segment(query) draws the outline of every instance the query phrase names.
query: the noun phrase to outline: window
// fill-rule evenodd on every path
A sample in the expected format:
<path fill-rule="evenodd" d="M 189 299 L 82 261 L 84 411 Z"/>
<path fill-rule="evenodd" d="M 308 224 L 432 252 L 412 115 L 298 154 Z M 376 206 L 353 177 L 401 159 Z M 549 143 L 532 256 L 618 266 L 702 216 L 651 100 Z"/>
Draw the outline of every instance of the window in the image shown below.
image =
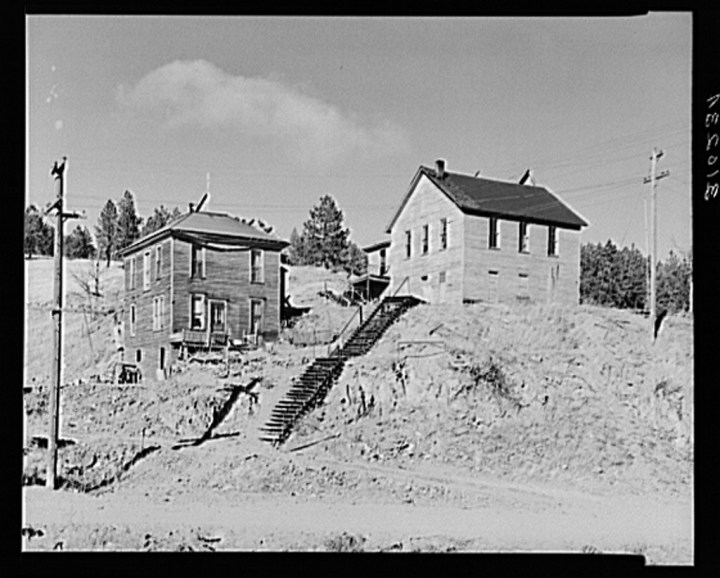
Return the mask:
<path fill-rule="evenodd" d="M 440 250 L 445 250 L 448 245 L 447 227 L 448 221 L 447 223 L 447 218 L 442 218 L 440 222 Z"/>
<path fill-rule="evenodd" d="M 162 246 L 158 245 L 155 249 L 155 280 L 160 279 L 161 275 L 162 259 Z"/>
<path fill-rule="evenodd" d="M 250 252 L 250 283 L 264 283 L 263 251 L 259 249 L 252 249 Z"/>
<path fill-rule="evenodd" d="M 250 299 L 249 331 L 250 335 L 258 335 L 262 333 L 263 329 L 263 317 L 264 301 L 259 299 Z"/>
<path fill-rule="evenodd" d="M 158 296 L 153 299 L 153 330 L 155 331 L 163 329 L 164 322 L 165 306 L 165 296 Z"/>
<path fill-rule="evenodd" d="M 190 329 L 199 330 L 205 330 L 205 294 L 193 294 L 191 298 L 190 325 Z"/>
<path fill-rule="evenodd" d="M 135 336 L 136 330 L 136 308 L 135 304 L 131 304 L 129 311 L 129 330 L 131 336 Z"/>
<path fill-rule="evenodd" d="M 136 363 L 141 363 L 142 359 L 142 351 L 143 350 L 139 349 L 137 350 L 136 351 Z"/>
<path fill-rule="evenodd" d="M 135 289 L 135 273 L 136 275 L 135 266 L 135 257 L 131 257 L 127 260 L 128 268 L 128 289 L 131 290 Z"/>
<path fill-rule="evenodd" d="M 499 249 L 499 233 L 498 222 L 496 217 L 489 217 L 489 228 L 488 247 L 492 249 Z"/>
<path fill-rule="evenodd" d="M 548 256 L 558 256 L 558 242 L 557 229 L 553 226 L 548 226 Z"/>
<path fill-rule="evenodd" d="M 209 300 L 210 326 L 210 332 L 225 333 L 226 329 L 226 301 L 221 301 Z"/>
<path fill-rule="evenodd" d="M 412 252 L 412 239 L 411 230 L 410 232 L 409 230 L 405 232 L 405 247 L 406 257 L 408 260 L 411 256 Z"/>
<path fill-rule="evenodd" d="M 519 222 L 519 252 L 524 253 L 529 253 L 529 247 L 528 224 L 525 222 Z"/>
<path fill-rule="evenodd" d="M 387 256 L 386 249 L 384 248 L 380 250 L 380 267 L 379 274 L 380 276 L 384 276 L 387 271 Z"/>
<path fill-rule="evenodd" d="M 166 351 L 164 347 L 160 347 L 159 350 L 159 368 L 160 370 L 164 370 L 166 366 Z"/>
<path fill-rule="evenodd" d="M 194 278 L 205 278 L 206 274 L 206 269 L 205 265 L 206 257 L 205 249 L 194 244 L 191 245 L 190 262 L 190 276 Z"/>
<path fill-rule="evenodd" d="M 151 267 L 150 258 L 150 252 L 148 251 L 143 254 L 143 290 L 148 290 L 150 287 L 150 276 L 151 272 L 150 267 Z"/>
<path fill-rule="evenodd" d="M 447 283 L 446 282 L 446 271 L 440 271 L 439 274 L 438 278 L 439 280 L 439 284 Z"/>
<path fill-rule="evenodd" d="M 518 290 L 517 299 L 525 301 L 529 300 L 528 279 L 528 273 L 520 272 L 519 275 L 519 285 Z"/>
<path fill-rule="evenodd" d="M 429 225 L 426 223 L 423 227 L 422 240 L 422 254 L 428 254 L 429 250 Z"/>

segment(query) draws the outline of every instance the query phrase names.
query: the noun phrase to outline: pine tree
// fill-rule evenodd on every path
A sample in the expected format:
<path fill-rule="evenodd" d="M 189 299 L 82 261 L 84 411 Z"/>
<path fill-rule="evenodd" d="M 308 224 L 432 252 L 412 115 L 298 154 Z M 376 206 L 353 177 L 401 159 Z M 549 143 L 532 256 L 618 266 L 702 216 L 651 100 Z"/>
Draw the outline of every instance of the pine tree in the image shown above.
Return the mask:
<path fill-rule="evenodd" d="M 90 232 L 86 227 L 78 225 L 65 239 L 65 254 L 68 258 L 87 259 L 92 258 L 96 255 L 96 250 Z"/>
<path fill-rule="evenodd" d="M 54 251 L 54 228 L 46 222 L 36 205 L 30 205 L 25 211 L 24 234 L 24 252 L 29 260 L 34 255 L 53 255 Z"/>
<path fill-rule="evenodd" d="M 118 236 L 116 250 L 123 249 L 131 244 L 140 237 L 140 227 L 142 219 L 138 216 L 135 205 L 134 196 L 131 191 L 126 190 L 118 205 L 118 227 L 117 234 Z"/>
<path fill-rule="evenodd" d="M 304 239 L 298 232 L 296 228 L 293 228 L 289 239 L 290 245 L 287 250 L 287 257 L 289 265 L 302 265 L 306 264 L 306 255 Z"/>
<path fill-rule="evenodd" d="M 118 210 L 114 201 L 110 198 L 106 203 L 101 212 L 98 223 L 95 227 L 96 237 L 100 254 L 104 256 L 106 260 L 106 266 L 109 267 L 114 253 L 118 248 L 117 240 L 118 232 Z"/>
<path fill-rule="evenodd" d="M 690 261 L 686 255 L 681 259 L 676 253 L 671 250 L 666 261 L 659 263 L 657 275 L 657 301 L 659 309 L 664 309 L 672 313 L 689 310 L 689 303 L 690 278 L 692 271 Z"/>
<path fill-rule="evenodd" d="M 353 242 L 349 241 L 348 245 L 342 256 L 345 271 L 352 275 L 363 275 L 367 272 L 368 258 L 366 253 Z"/>
<path fill-rule="evenodd" d="M 171 213 L 164 205 L 160 205 L 160 207 L 156 207 L 153 214 L 146 221 L 142 229 L 142 236 L 145 236 L 163 227 L 183 215 L 176 206 Z"/>
<path fill-rule="evenodd" d="M 329 269 L 343 265 L 343 255 L 348 245 L 349 230 L 343 227 L 343 213 L 337 206 L 333 198 L 327 194 L 320 198 L 319 204 L 310 209 L 310 218 L 303 224 L 304 260 L 306 264 L 320 265 Z"/>

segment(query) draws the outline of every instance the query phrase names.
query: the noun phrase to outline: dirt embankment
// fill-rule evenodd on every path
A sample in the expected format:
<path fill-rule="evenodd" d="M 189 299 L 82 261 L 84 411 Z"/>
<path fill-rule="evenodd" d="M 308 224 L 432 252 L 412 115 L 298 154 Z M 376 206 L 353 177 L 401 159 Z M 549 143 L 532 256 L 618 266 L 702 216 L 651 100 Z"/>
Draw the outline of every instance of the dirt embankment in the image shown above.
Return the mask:
<path fill-rule="evenodd" d="M 62 392 L 60 475 L 67 487 L 89 491 L 86 514 L 85 522 L 69 523 L 54 515 L 55 505 L 77 498 L 66 490 L 52 508 L 31 491 L 34 534 L 26 527 L 27 548 L 50 549 L 59 542 L 70 548 L 191 549 L 472 550 L 537 548 L 643 552 L 655 563 L 686 561 L 692 557 L 688 522 L 693 460 L 693 363 L 691 318 L 668 317 L 655 344 L 650 343 L 647 321 L 630 313 L 591 307 L 568 310 L 538 306 L 510 308 L 479 306 L 419 306 L 406 314 L 368 355 L 350 360 L 324 406 L 307 417 L 279 452 L 254 440 L 259 415 L 321 350 L 284 343 L 237 357 L 228 369 L 220 363 L 190 364 L 167 381 L 122 387 L 68 381 Z M 45 365 L 38 350 L 47 320 L 29 310 L 26 408 L 28 437 L 25 473 L 27 483 L 42 483 L 45 469 L 43 442 L 49 425 Z M 97 349 L 91 351 L 82 315 L 68 316 L 69 374 L 81 377 L 97 372 L 112 354 L 111 316 L 98 316 Z M 323 318 L 339 328 L 351 310 L 325 303 L 314 288 L 307 293 L 315 300 L 313 313 L 302 321 L 310 326 Z M 222 502 L 221 511 L 256 516 L 264 525 L 213 524 L 200 513 Z M 666 516 L 655 525 L 673 529 L 659 536 L 608 515 L 638 509 L 637 520 Z M 442 533 L 420 532 L 421 520 L 460 519 L 465 513 L 488 524 L 447 527 Z M 385 534 L 364 514 L 371 506 L 377 518 L 391 511 L 408 524 Z M 534 523 L 560 528 L 551 536 L 524 535 L 522 512 L 534 512 Z M 497 540 L 502 524 L 511 525 L 522 539 Z M 127 521 L 108 518 L 106 508 L 126 511 Z M 598 535 L 583 534 L 590 511 Z M 196 512 L 195 520 L 175 520 L 177 511 Z M 250 396 L 235 389 L 259 379 Z M 133 512 L 123 503 L 146 504 Z M 297 526 L 284 527 L 289 512 Z"/>
<path fill-rule="evenodd" d="M 460 465 L 469 472 L 488 473 L 510 479 L 567 482 L 593 490 L 657 491 L 687 493 L 691 482 L 693 437 L 692 416 L 692 325 L 686 318 L 668 318 L 656 343 L 651 343 L 645 319 L 629 313 L 585 307 L 570 311 L 538 306 L 522 308 L 421 306 L 409 312 L 370 354 L 350 362 L 322 411 L 309 417 L 289 445 L 335 431 L 344 432 L 341 437 L 323 444 L 329 453 L 340 458 L 411 464 L 428 463 Z"/>

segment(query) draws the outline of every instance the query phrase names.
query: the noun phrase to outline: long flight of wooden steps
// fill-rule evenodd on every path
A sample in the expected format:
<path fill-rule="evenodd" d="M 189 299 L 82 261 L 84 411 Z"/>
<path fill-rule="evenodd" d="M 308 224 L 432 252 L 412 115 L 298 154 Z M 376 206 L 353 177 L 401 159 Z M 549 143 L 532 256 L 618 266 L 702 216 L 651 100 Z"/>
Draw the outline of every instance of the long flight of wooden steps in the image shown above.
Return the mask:
<path fill-rule="evenodd" d="M 293 382 L 287 394 L 276 403 L 272 410 L 269 418 L 260 429 L 262 433 L 260 439 L 276 446 L 282 444 L 289 436 L 294 425 L 306 414 L 322 404 L 327 394 L 342 372 L 345 362 L 348 358 L 364 355 L 375 345 L 389 327 L 409 309 L 421 302 L 414 296 L 392 296 L 384 298 L 363 323 L 357 327 L 344 344 L 331 352 L 329 356 L 316 358 L 311 365 L 307 367 L 303 374 Z"/>

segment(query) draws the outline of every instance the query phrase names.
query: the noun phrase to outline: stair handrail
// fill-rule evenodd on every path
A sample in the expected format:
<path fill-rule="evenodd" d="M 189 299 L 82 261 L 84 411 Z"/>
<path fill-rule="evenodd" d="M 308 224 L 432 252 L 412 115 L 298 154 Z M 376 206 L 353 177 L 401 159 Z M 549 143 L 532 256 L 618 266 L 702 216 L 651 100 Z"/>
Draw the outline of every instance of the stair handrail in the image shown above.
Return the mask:
<path fill-rule="evenodd" d="M 406 276 L 401 283 L 395 290 L 391 296 L 392 297 L 396 297 L 399 292 L 399 290 L 403 287 L 405 283 L 409 281 L 409 276 Z"/>
<path fill-rule="evenodd" d="M 343 336 L 352 322 L 358 314 L 360 314 L 362 309 L 362 305 L 360 305 L 354 314 L 339 333 L 336 339 L 337 345 L 330 351 L 331 343 L 328 347 L 328 357 L 332 357 L 336 355 L 343 346 Z M 365 318 L 364 323 L 367 323 L 384 303 L 385 299 L 383 299 L 378 302 L 370 313 Z M 406 276 L 390 297 L 396 297 L 399 291 L 409 280 L 409 276 Z"/>

